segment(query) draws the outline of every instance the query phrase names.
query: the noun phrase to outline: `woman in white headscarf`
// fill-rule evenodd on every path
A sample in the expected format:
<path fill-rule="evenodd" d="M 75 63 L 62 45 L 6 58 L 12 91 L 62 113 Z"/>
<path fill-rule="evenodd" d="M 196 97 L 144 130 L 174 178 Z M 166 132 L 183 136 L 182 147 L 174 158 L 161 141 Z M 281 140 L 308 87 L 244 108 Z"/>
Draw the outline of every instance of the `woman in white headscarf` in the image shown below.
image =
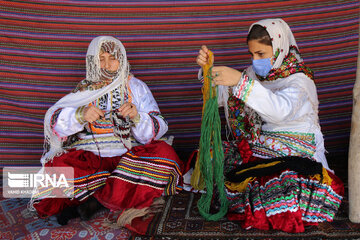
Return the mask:
<path fill-rule="evenodd" d="M 312 70 L 305 65 L 301 57 L 294 37 L 287 23 L 280 19 L 265 19 L 252 24 L 249 30 L 247 41 L 253 64 L 242 72 L 223 66 L 213 67 L 211 75 L 214 84 L 218 85 L 220 105 L 224 106 L 228 125 L 232 133 L 233 140 L 224 142 L 225 161 L 224 159 L 225 189 L 229 203 L 228 218 L 232 220 L 240 220 L 244 228 L 275 229 L 291 232 L 303 232 L 306 225 L 312 225 L 325 221 L 332 221 L 340 205 L 343 194 L 343 183 L 330 170 L 325 157 L 324 142 L 319 123 L 317 93 Z M 209 61 L 208 48 L 202 45 L 196 62 L 202 67 Z"/>
<path fill-rule="evenodd" d="M 70 218 L 79 216 L 83 219 L 87 219 L 102 205 L 112 210 L 125 212 L 130 209 L 137 209 L 143 212 L 134 214 L 138 218 L 148 213 L 155 200 L 164 195 L 174 194 L 181 188 L 181 174 L 182 164 L 172 147 L 163 141 L 158 140 L 167 132 L 168 127 L 150 90 L 145 83 L 130 74 L 125 48 L 118 39 L 108 36 L 100 36 L 92 40 L 89 46 L 86 57 L 86 79 L 80 82 L 73 92 L 65 96 L 56 103 L 47 111 L 44 122 L 45 140 L 45 150 L 40 162 L 47 167 L 74 167 L 74 198 L 47 198 L 50 194 L 41 192 L 33 197 L 33 205 L 39 215 L 43 217 L 58 214 L 58 222 L 65 225 Z M 123 224 L 131 226 L 131 220 Z M 132 227 L 135 232 L 137 227 Z"/>

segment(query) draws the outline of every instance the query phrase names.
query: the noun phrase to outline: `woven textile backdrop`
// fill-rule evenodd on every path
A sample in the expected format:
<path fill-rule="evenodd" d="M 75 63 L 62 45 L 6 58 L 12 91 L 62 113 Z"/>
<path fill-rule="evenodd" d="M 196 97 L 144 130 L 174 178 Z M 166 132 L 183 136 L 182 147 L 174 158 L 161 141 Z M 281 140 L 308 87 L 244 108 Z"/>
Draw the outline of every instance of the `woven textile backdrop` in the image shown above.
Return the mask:
<path fill-rule="evenodd" d="M 199 0 L 155 1 L 44 1 L 0 1 L 0 147 L 0 158 L 2 166 L 13 165 L 37 165 L 42 152 L 43 136 L 43 118 L 46 111 L 53 103 L 70 91 L 85 75 L 85 53 L 90 40 L 99 35 L 112 35 L 119 38 L 126 47 L 133 74 L 148 84 L 158 102 L 162 112 L 169 122 L 169 134 L 175 136 L 174 147 L 179 153 L 188 152 L 197 147 L 200 134 L 201 114 L 202 103 L 200 85 L 197 79 L 198 68 L 195 61 L 199 47 L 204 43 L 214 51 L 216 65 L 226 65 L 242 70 L 249 64 L 250 60 L 245 40 L 250 24 L 260 19 L 272 17 L 281 17 L 290 24 L 306 63 L 315 70 L 316 81 L 320 102 L 320 119 L 326 142 L 326 146 L 329 152 L 347 152 L 352 110 L 352 90 L 355 80 L 358 45 L 359 13 L 359 0 L 291 0 L 287 1 L 269 0 L 258 1 L 246 0 L 223 0 L 203 1 Z"/>

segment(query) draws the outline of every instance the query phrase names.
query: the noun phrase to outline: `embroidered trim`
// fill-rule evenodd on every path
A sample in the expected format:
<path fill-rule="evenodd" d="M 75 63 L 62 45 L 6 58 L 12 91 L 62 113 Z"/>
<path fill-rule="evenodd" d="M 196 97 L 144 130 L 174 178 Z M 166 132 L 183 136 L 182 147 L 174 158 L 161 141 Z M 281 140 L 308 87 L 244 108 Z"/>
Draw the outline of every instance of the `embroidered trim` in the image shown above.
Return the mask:
<path fill-rule="evenodd" d="M 59 116 L 62 110 L 62 108 L 60 108 L 56 110 L 51 117 L 50 124 L 50 126 L 53 130 L 57 122 Z"/>
<path fill-rule="evenodd" d="M 342 197 L 335 192 L 330 186 L 320 182 L 313 177 L 305 178 L 297 174 L 293 171 L 284 171 L 280 176 L 270 179 L 265 183 L 260 185 L 258 179 L 248 182 L 244 191 L 240 192 L 234 192 L 227 188 L 226 189 L 227 196 L 231 204 L 229 207 L 229 212 L 244 214 L 247 208 L 251 208 L 254 212 L 260 210 L 265 211 L 266 216 L 270 216 L 290 211 L 291 212 L 301 211 L 303 220 L 309 222 L 315 222 L 332 221 L 341 203 Z M 284 191 L 287 194 L 284 196 Z"/>
<path fill-rule="evenodd" d="M 269 158 L 287 156 L 301 156 L 306 157 L 313 158 L 316 150 L 315 135 L 312 133 L 304 133 L 281 131 L 274 132 L 268 131 L 262 131 L 260 136 L 257 141 L 253 144 L 252 149 L 255 156 L 257 156 Z"/>
<path fill-rule="evenodd" d="M 84 111 L 86 106 L 80 106 L 82 107 L 78 107 L 75 113 L 75 117 L 77 121 L 81 124 L 83 124 L 87 121 L 84 120 Z"/>
<path fill-rule="evenodd" d="M 153 123 L 153 139 L 156 137 L 159 132 L 160 128 L 160 125 L 157 119 L 153 116 L 149 114 L 150 117 Z"/>
<path fill-rule="evenodd" d="M 228 119 L 232 130 L 232 132 L 235 138 L 241 141 L 241 139 L 246 139 L 250 141 L 255 142 L 260 134 L 262 122 L 261 118 L 254 110 L 244 104 L 246 103 L 240 99 L 236 97 L 231 93 L 229 93 L 228 103 L 229 115 Z"/>
<path fill-rule="evenodd" d="M 160 130 L 160 124 L 157 118 L 156 117 L 156 116 L 159 117 L 164 120 L 167 125 L 167 121 L 164 118 L 159 112 L 155 111 L 152 111 L 148 113 L 151 119 L 152 119 L 154 130 L 153 132 L 154 136 L 153 138 L 155 138 L 158 134 Z"/>
<path fill-rule="evenodd" d="M 54 128 L 55 128 L 57 122 L 60 114 L 62 110 L 62 108 L 60 108 L 56 110 L 51 117 L 50 122 L 50 127 L 53 135 L 57 136 L 61 141 L 66 141 L 68 140 L 68 136 L 62 137 L 56 132 Z M 44 146 L 45 152 L 48 152 L 50 149 L 50 145 L 48 143 L 48 138 L 45 138 Z"/>
<path fill-rule="evenodd" d="M 164 117 L 165 116 L 161 115 L 161 113 L 156 111 L 151 111 L 147 114 L 154 116 L 160 117 L 167 125 L 168 123 Z"/>
<path fill-rule="evenodd" d="M 289 49 L 289 53 L 284 59 L 280 67 L 276 69 L 272 69 L 269 74 L 266 78 L 258 78 L 262 81 L 273 81 L 279 78 L 285 78 L 289 76 L 298 72 L 302 72 L 309 77 L 309 78 L 314 79 L 314 74 L 312 70 L 303 63 L 305 62 L 299 62 L 296 57 L 295 53 L 299 54 L 297 47 L 292 45 Z"/>
<path fill-rule="evenodd" d="M 254 84 L 254 80 L 248 77 L 245 71 L 244 71 L 242 75 L 241 80 L 235 88 L 233 92 L 237 94 L 233 94 L 239 99 L 245 102 L 246 103 Z"/>
<path fill-rule="evenodd" d="M 65 149 L 69 149 L 74 148 L 79 149 L 77 150 L 95 151 L 97 152 L 97 146 L 102 149 L 120 149 L 125 148 L 124 143 L 118 137 L 114 136 L 110 136 L 106 137 L 100 137 L 96 138 L 96 142 L 92 139 L 76 139 L 76 141 L 72 142 L 71 145 L 67 145 Z M 132 146 L 135 146 L 140 145 L 135 139 L 131 138 L 131 142 Z"/>

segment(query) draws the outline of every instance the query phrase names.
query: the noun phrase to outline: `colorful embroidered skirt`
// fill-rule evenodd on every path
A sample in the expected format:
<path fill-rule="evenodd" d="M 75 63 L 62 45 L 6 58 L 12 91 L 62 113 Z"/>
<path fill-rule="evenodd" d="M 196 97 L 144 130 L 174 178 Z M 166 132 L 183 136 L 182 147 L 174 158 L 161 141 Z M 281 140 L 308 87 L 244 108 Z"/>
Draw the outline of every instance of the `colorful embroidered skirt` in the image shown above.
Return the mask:
<path fill-rule="evenodd" d="M 241 165 L 237 168 L 233 168 L 226 175 L 228 181 L 225 184 L 227 197 L 230 203 L 229 209 L 227 217 L 231 220 L 239 220 L 243 228 L 247 229 L 254 228 L 265 230 L 274 229 L 292 233 L 303 232 L 306 225 L 315 225 L 321 222 L 328 221 L 332 221 L 341 203 L 344 192 L 343 182 L 335 175 L 323 168 L 321 164 L 307 158 L 293 157 L 285 157 L 287 158 L 262 159 L 258 159 Z M 230 164 L 234 166 L 232 161 Z"/>
<path fill-rule="evenodd" d="M 113 210 L 119 210 L 129 208 L 138 208 L 149 207 L 152 203 L 154 199 L 164 195 L 169 195 L 174 194 L 181 189 L 182 183 L 182 163 L 171 146 L 162 141 L 153 141 L 152 143 L 141 146 L 133 147 L 130 151 L 123 155 L 118 157 L 104 157 L 100 158 L 92 152 L 72 149 L 60 156 L 56 157 L 45 165 L 52 167 L 74 167 L 74 199 L 62 198 L 46 198 L 39 201 L 35 202 L 34 206 L 40 216 L 45 217 L 57 214 L 67 207 L 77 205 L 87 199 L 90 195 L 94 195 L 104 206 Z"/>
<path fill-rule="evenodd" d="M 104 187 L 95 193 L 95 197 L 106 207 L 114 211 L 131 208 L 142 208 L 150 206 L 155 198 L 165 195 L 172 195 L 181 190 L 182 184 L 182 163 L 176 154 L 169 145 L 160 141 L 156 144 L 148 144 L 140 147 L 135 147 L 121 157 L 121 159 L 116 168 L 107 179 Z"/>

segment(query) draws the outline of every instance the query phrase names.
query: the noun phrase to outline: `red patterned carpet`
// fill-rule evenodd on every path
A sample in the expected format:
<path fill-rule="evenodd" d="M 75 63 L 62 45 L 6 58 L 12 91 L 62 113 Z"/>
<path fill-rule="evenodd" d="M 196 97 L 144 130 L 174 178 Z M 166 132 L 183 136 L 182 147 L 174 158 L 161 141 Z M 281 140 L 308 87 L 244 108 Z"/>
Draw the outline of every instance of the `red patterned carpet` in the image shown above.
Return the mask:
<path fill-rule="evenodd" d="M 83 240 L 88 239 L 100 239 L 115 240 L 129 239 L 131 233 L 125 229 L 112 229 L 108 227 L 104 227 L 102 223 L 104 219 L 107 215 L 106 211 L 99 213 L 91 221 L 82 221 L 79 219 L 72 219 L 67 226 L 62 226 L 58 224 L 55 217 L 52 217 L 48 219 L 41 219 L 36 217 L 27 210 L 27 206 L 29 199 L 1 198 L 0 203 L 0 239 L 13 240 L 26 240 L 34 239 L 41 240 L 46 239 L 65 240 L 72 240 L 79 239 Z"/>

